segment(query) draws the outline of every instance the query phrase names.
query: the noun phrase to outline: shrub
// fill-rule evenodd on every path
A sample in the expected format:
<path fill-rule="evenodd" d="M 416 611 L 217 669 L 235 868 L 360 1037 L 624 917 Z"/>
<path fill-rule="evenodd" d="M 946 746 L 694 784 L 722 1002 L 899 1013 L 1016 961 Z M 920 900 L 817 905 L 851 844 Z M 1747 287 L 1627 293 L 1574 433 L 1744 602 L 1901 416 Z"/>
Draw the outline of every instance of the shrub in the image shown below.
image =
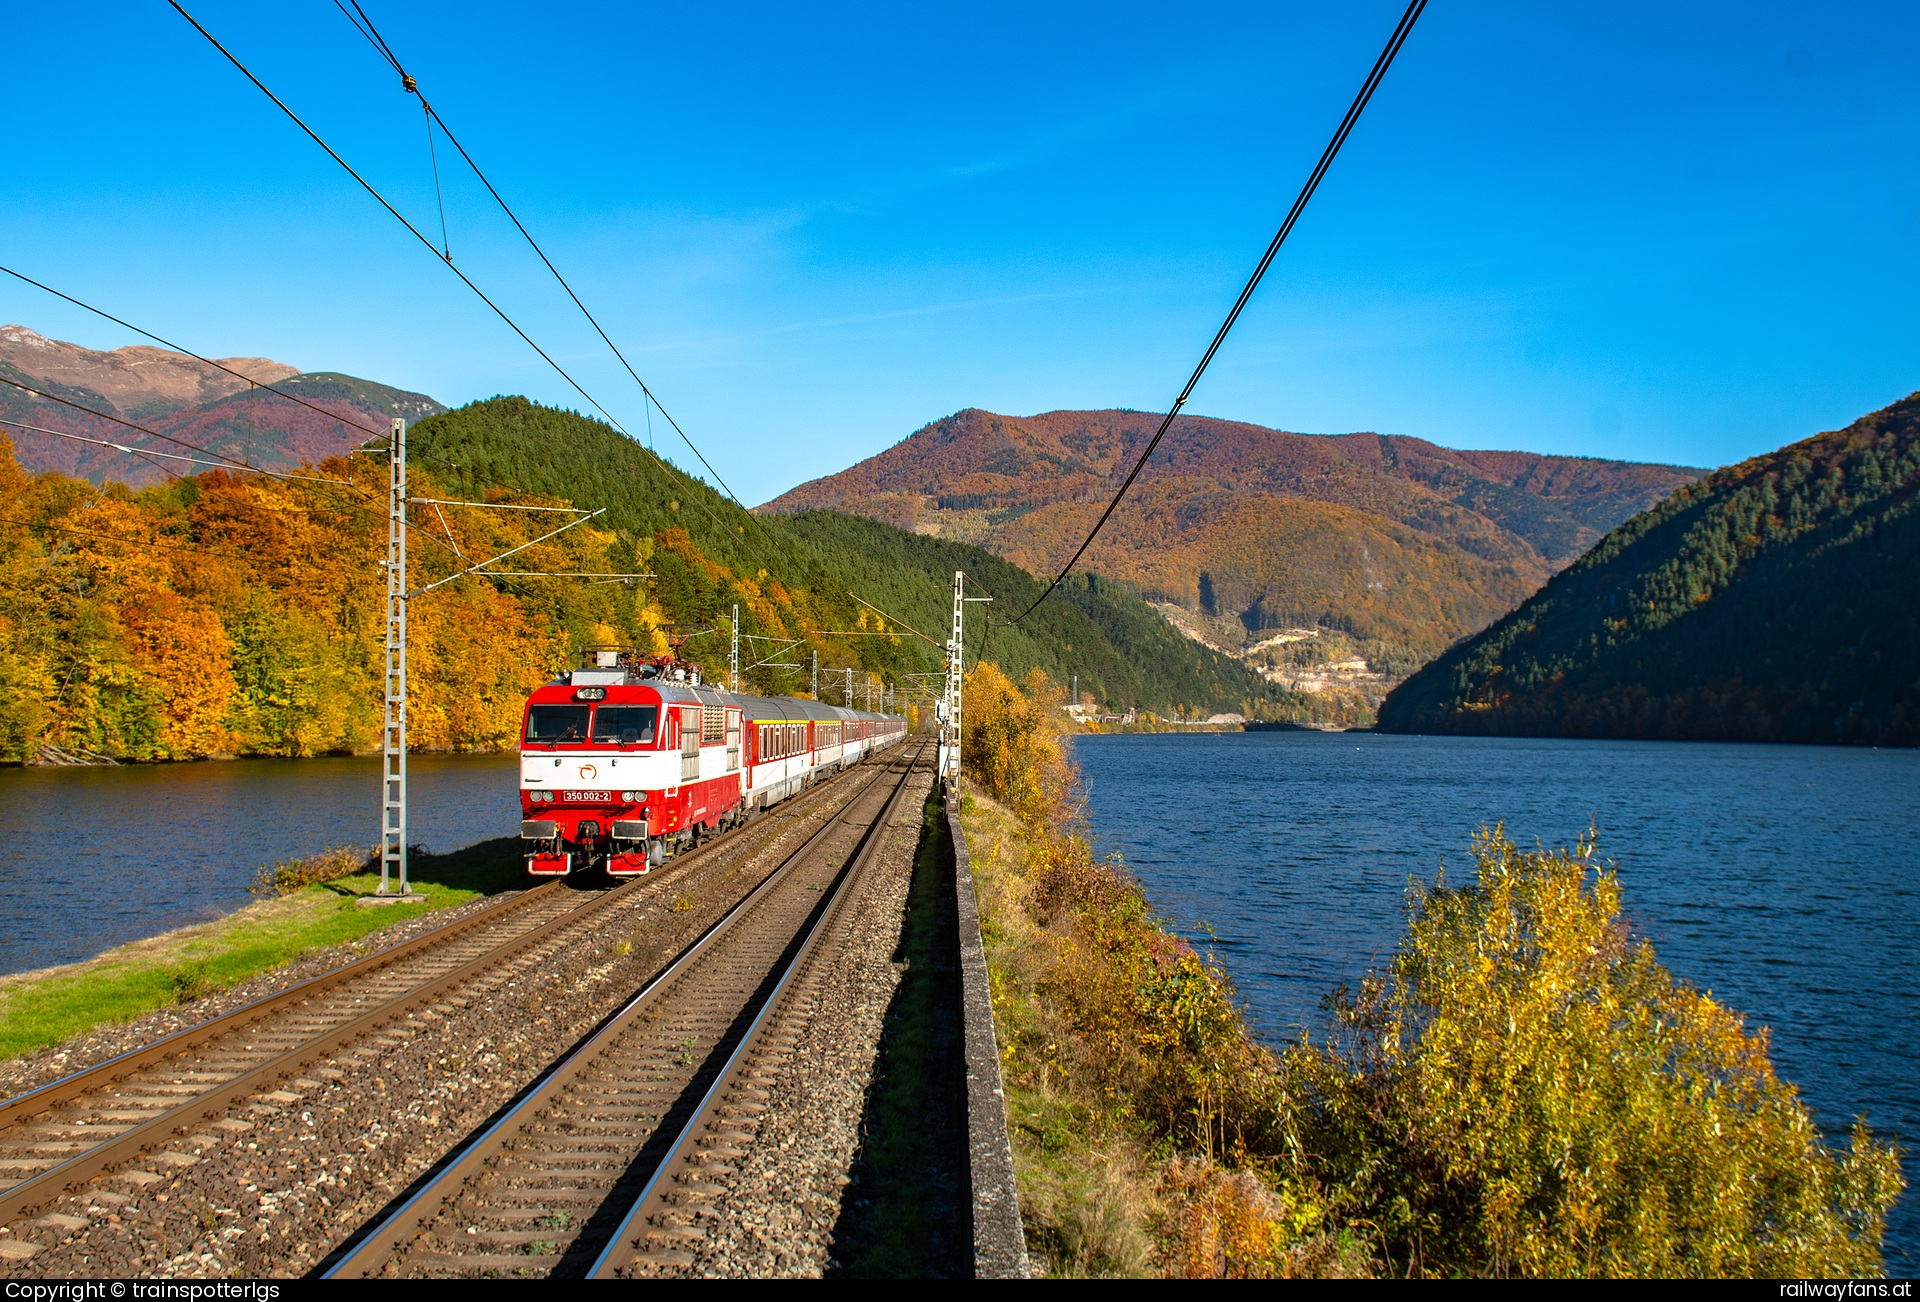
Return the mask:
<path fill-rule="evenodd" d="M 1029 674 L 1024 693 L 991 663 L 983 662 L 966 678 L 962 763 L 996 799 L 1010 808 L 1023 823 L 1036 830 L 1067 825 L 1078 820 L 1079 808 L 1076 797 L 1077 773 L 1066 755 L 1063 740 L 1065 715 L 1055 707 L 1065 696 L 1038 668 Z"/>
<path fill-rule="evenodd" d="M 259 898 L 273 898 L 291 894 L 307 886 L 326 883 L 378 869 L 378 854 L 344 847 L 334 847 L 304 858 L 277 862 L 258 869 L 248 891 Z"/>
<path fill-rule="evenodd" d="M 211 974 L 209 964 L 204 958 L 180 964 L 167 974 L 168 987 L 175 1003 L 183 1004 L 194 1002 L 215 992 L 220 987 Z"/>
<path fill-rule="evenodd" d="M 1497 828 L 1475 839 L 1476 881 L 1456 890 L 1439 885 L 1418 893 L 1408 934 L 1391 966 L 1331 1001 L 1341 1030 L 1336 1044 L 1296 1048 L 1287 1057 L 1298 1147 L 1288 1169 L 1307 1186 L 1340 1190 L 1351 1221 L 1372 1223 L 1401 1271 L 1431 1274 L 1555 1276 L 1856 1276 L 1879 1273 L 1885 1214 L 1902 1185 L 1895 1149 L 1874 1141 L 1862 1120 L 1844 1148 L 1824 1141 L 1794 1089 L 1773 1073 L 1764 1030 L 1749 1033 L 1740 1017 L 1706 994 L 1676 981 L 1620 919 L 1620 886 L 1611 872 L 1595 869 L 1590 838 L 1568 851 L 1521 851 Z"/>

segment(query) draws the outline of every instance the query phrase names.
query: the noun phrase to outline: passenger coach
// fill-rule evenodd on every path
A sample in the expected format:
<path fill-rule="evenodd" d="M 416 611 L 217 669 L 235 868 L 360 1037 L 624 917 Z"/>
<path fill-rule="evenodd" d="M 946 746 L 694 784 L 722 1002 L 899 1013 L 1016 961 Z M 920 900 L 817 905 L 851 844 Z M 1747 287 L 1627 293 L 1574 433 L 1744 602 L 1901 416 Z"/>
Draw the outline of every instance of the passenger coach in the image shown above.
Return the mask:
<path fill-rule="evenodd" d="M 672 853 L 695 846 L 703 836 L 741 823 L 758 811 L 803 789 L 819 777 L 850 766 L 905 738 L 906 724 L 901 716 L 854 710 L 799 698 L 747 696 L 703 685 L 698 668 L 670 659 L 599 650 L 592 665 L 571 671 L 533 691 L 526 706 L 521 743 L 522 838 L 528 845 L 528 872 L 542 877 L 602 869 L 616 876 L 644 873 Z"/>

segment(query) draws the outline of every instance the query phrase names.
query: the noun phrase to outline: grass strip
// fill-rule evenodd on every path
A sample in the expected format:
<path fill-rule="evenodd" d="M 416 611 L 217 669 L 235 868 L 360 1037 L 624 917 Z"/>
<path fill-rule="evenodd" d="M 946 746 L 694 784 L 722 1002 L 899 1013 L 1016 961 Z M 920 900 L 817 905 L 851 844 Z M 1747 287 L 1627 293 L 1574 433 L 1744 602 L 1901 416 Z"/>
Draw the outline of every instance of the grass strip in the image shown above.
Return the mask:
<path fill-rule="evenodd" d="M 251 904 L 226 917 L 129 943 L 79 963 L 0 977 L 0 1061 L 55 1044 L 104 1024 L 124 1023 L 160 1008 L 190 1003 L 324 948 L 357 941 L 406 920 L 517 886 L 525 880 L 519 842 L 503 837 L 445 855 L 416 855 L 409 859 L 413 890 L 428 897 L 421 904 L 360 908 L 357 899 L 378 889 L 378 874 L 355 875 Z"/>

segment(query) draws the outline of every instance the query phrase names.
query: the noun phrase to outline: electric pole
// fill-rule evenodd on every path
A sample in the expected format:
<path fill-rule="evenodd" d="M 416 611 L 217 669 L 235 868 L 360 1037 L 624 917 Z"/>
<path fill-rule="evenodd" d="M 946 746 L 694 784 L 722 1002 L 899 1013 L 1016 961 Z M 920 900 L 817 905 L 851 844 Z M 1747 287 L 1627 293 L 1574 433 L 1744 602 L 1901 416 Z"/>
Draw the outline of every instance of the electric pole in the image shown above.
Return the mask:
<path fill-rule="evenodd" d="M 820 689 L 819 680 L 818 652 L 816 648 L 812 653 L 811 697 L 818 702 Z"/>
<path fill-rule="evenodd" d="M 963 618 L 964 604 L 963 592 L 964 572 L 955 570 L 951 637 L 947 645 L 947 666 L 946 681 L 938 715 L 941 723 L 939 750 L 939 776 L 944 782 L 957 783 L 960 766 L 961 735 Z"/>
<path fill-rule="evenodd" d="M 964 645 L 963 626 L 964 605 L 968 602 L 989 603 L 993 597 L 968 598 L 964 594 L 965 572 L 956 570 L 954 577 L 952 627 L 952 635 L 947 645 L 948 658 L 944 696 L 936 706 L 936 717 L 941 725 L 938 755 L 938 771 L 942 780 L 957 784 L 961 766 L 963 684 L 964 672 L 963 649 Z"/>
<path fill-rule="evenodd" d="M 845 683 L 843 691 L 843 705 L 847 708 L 851 708 L 852 688 L 852 671 L 850 667 L 845 670 Z"/>
<path fill-rule="evenodd" d="M 407 629 L 406 464 L 405 421 L 396 418 L 391 425 L 389 460 L 389 552 L 385 568 L 387 572 L 385 691 L 383 726 L 383 789 L 380 896 L 390 895 L 390 877 L 397 875 L 400 896 L 409 894 L 407 859 L 407 724 L 406 675 Z"/>
<path fill-rule="evenodd" d="M 739 666 L 739 605 L 735 603 L 732 609 L 732 625 L 729 670 L 730 683 L 732 692 L 736 694 L 740 693 Z"/>

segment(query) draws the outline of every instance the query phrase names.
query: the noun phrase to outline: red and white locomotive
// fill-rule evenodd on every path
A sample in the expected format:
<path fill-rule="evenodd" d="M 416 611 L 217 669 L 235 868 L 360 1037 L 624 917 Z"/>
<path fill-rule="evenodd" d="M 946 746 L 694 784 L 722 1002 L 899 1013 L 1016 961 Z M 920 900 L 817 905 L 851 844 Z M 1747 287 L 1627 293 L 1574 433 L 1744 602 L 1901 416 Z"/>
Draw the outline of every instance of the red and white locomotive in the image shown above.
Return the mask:
<path fill-rule="evenodd" d="M 906 722 L 900 716 L 849 709 L 804 699 L 757 697 L 726 692 L 702 683 L 698 669 L 672 659 L 596 650 L 593 664 L 564 674 L 535 690 L 527 702 L 520 745 L 522 824 L 529 873 L 552 877 L 600 869 L 617 876 L 644 873 L 677 850 L 693 847 L 702 836 L 737 825 L 756 811 L 796 793 L 822 775 L 848 767 L 905 738 Z"/>

